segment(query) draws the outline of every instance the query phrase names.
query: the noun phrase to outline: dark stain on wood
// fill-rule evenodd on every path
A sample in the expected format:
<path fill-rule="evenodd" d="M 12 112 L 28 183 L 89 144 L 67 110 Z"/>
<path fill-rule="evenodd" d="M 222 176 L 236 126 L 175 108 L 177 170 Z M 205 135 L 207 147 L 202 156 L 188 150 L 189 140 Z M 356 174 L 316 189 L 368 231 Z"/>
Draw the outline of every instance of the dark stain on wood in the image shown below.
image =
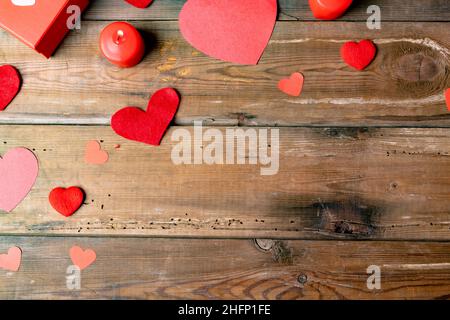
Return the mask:
<path fill-rule="evenodd" d="M 336 234 L 342 234 L 354 236 L 356 238 L 365 238 L 373 236 L 376 231 L 376 226 L 379 222 L 379 218 L 383 210 L 377 206 L 364 204 L 364 201 L 358 199 L 354 199 L 349 201 L 329 202 L 319 202 L 312 205 L 317 211 L 317 213 L 320 218 L 319 230 L 330 232 Z"/>

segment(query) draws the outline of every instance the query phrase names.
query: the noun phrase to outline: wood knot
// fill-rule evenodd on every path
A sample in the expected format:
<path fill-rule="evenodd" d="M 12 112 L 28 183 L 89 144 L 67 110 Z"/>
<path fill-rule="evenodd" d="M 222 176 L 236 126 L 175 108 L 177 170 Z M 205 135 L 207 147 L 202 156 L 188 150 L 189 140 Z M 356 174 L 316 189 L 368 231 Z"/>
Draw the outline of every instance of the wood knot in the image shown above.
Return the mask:
<path fill-rule="evenodd" d="M 439 74 L 439 66 L 437 62 L 432 57 L 428 56 L 423 53 L 415 53 L 403 56 L 398 59 L 395 68 L 397 77 L 404 80 L 409 81 L 415 82 L 422 81 L 433 81 Z"/>
<path fill-rule="evenodd" d="M 273 240 L 269 239 L 254 239 L 255 246 L 260 250 L 266 252 L 271 250 L 275 243 Z"/>

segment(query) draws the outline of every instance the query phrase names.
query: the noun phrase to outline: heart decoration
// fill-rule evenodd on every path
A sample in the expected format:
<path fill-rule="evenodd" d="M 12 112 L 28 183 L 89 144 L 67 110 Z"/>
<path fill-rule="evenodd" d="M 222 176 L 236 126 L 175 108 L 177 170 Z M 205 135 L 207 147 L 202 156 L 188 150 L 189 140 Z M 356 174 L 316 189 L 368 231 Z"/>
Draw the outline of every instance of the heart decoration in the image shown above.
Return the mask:
<path fill-rule="evenodd" d="M 446 102 L 448 111 L 450 111 L 450 88 L 446 90 L 445 93 Z"/>
<path fill-rule="evenodd" d="M 10 212 L 25 198 L 33 186 L 38 175 L 39 168 L 37 159 L 33 152 L 25 148 L 16 148 L 9 151 L 3 157 L 0 157 L 0 209 Z"/>
<path fill-rule="evenodd" d="M 17 272 L 18 271 L 20 267 L 22 254 L 22 250 L 18 247 L 12 247 L 8 250 L 8 254 L 0 254 L 0 268 L 4 269 L 5 270 Z"/>
<path fill-rule="evenodd" d="M 283 92 L 291 96 L 300 96 L 301 93 L 303 88 L 304 80 L 304 76 L 300 73 L 296 72 L 298 73 L 293 73 L 288 79 L 284 79 L 280 80 L 278 84 L 278 88 Z"/>
<path fill-rule="evenodd" d="M 85 156 L 85 160 L 87 163 L 94 164 L 103 164 L 107 162 L 109 157 L 108 153 L 106 151 L 102 150 L 101 151 L 101 146 L 99 142 L 94 140 L 93 141 L 89 141 L 86 146 Z"/>
<path fill-rule="evenodd" d="M 9 65 L 5 65 L 0 67 L 0 111 L 4 110 L 10 103 L 15 97 L 19 91 L 21 83 L 21 79 L 18 71 L 13 66 Z"/>
<path fill-rule="evenodd" d="M 50 192 L 49 197 L 49 201 L 52 207 L 58 212 L 64 216 L 68 217 L 74 214 L 81 206 L 84 200 L 85 196 L 84 192 L 78 187 L 71 187 L 66 189 L 61 187 L 57 187 Z"/>
<path fill-rule="evenodd" d="M 138 8 L 142 8 L 142 9 L 147 7 L 151 4 L 153 0 L 125 0 L 125 1 L 134 6 Z"/>
<path fill-rule="evenodd" d="M 352 0 L 309 0 L 309 4 L 315 18 L 325 20 L 334 20 L 340 17 L 345 13 L 352 3 Z"/>
<path fill-rule="evenodd" d="M 358 43 L 356 42 L 346 42 L 341 48 L 341 55 L 343 59 L 348 65 L 353 67 L 359 70 L 364 70 L 374 59 L 376 55 L 377 50 L 375 44 L 370 40 L 363 40 Z"/>
<path fill-rule="evenodd" d="M 90 266 L 96 259 L 96 253 L 92 249 L 88 249 L 84 250 L 80 247 L 78 246 L 74 246 L 70 249 L 69 253 L 73 264 L 77 266 L 82 270 Z"/>
<path fill-rule="evenodd" d="M 153 145 L 160 145 L 163 136 L 174 117 L 178 109 L 180 101 L 178 93 L 173 88 L 164 88 L 154 93 L 149 102 L 146 112 L 136 107 L 126 107 L 118 111 L 112 116 L 111 121 L 112 129 L 119 135 L 127 139 Z"/>
<path fill-rule="evenodd" d="M 277 14 L 277 0 L 260 0 L 256 1 L 230 0 L 188 0 L 183 7 L 179 17 L 180 30 L 184 38 L 194 47 L 207 55 L 222 60 L 247 65 L 253 65 L 257 64 L 269 41 L 275 25 Z"/>

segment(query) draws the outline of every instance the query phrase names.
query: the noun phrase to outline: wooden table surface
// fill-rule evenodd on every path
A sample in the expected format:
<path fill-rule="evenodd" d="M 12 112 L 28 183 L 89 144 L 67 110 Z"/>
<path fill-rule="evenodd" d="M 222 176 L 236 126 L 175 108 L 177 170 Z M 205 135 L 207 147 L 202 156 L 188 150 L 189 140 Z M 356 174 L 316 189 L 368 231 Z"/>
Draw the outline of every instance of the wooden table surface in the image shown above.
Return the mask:
<path fill-rule="evenodd" d="M 15 245 L 24 250 L 20 272 L 0 271 L 0 298 L 13 299 L 178 299 L 404 299 L 450 299 L 450 116 L 443 93 L 450 85 L 450 2 L 446 0 L 359 0 L 339 21 L 321 22 L 313 19 L 306 0 L 279 0 L 279 20 L 269 44 L 258 66 L 240 66 L 206 57 L 187 44 L 179 33 L 177 19 L 184 0 L 157 0 L 146 10 L 135 9 L 121 0 L 93 0 L 83 17 L 81 30 L 73 31 L 48 62 L 7 33 L 0 30 L 0 64 L 14 64 L 23 76 L 23 89 L 6 111 L 0 113 L 0 155 L 14 147 L 28 147 L 36 153 L 40 164 L 39 178 L 28 197 L 11 214 L 0 213 L 0 254 Z M 174 165 L 169 156 L 174 145 L 169 134 L 180 127 L 191 130 L 195 120 L 203 120 L 204 127 L 280 127 L 280 167 L 278 175 L 260 176 L 258 166 L 238 165 Z M 176 88 L 183 98 L 173 126 L 159 148 L 127 141 L 113 133 L 108 123 L 113 112 L 127 105 L 145 106 L 152 91 L 169 86 Z M 99 31 L 113 20 L 129 20 L 143 32 L 150 48 L 143 62 L 133 69 L 120 69 L 103 60 L 98 50 Z M 339 50 L 344 41 L 372 38 L 378 47 L 378 56 L 365 72 L 354 72 L 341 61 Z M 65 219 L 50 208 L 47 198 L 52 187 L 81 185 L 87 194 L 86 202 L 74 216 Z M 66 268 L 70 264 L 69 249 L 74 244 L 97 251 L 97 261 L 82 273 L 81 290 L 66 289 Z M 304 73 L 306 80 L 302 96 L 293 99 L 278 91 L 276 83 L 296 70 Z M 83 159 L 87 141 L 101 140 L 111 159 L 103 166 L 87 165 Z M 382 30 L 368 30 L 366 8 L 373 3 L 382 7 Z M 381 267 L 381 290 L 368 290 L 366 268 L 372 264 Z"/>

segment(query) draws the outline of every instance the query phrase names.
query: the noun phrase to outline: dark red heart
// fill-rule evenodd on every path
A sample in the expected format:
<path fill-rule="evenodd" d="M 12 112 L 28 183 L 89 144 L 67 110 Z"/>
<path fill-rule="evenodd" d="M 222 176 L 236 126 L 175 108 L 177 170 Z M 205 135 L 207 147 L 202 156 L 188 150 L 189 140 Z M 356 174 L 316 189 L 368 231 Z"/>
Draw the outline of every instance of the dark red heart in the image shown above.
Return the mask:
<path fill-rule="evenodd" d="M 309 4 L 315 18 L 325 20 L 334 20 L 342 16 L 352 3 L 352 0 L 309 0 Z"/>
<path fill-rule="evenodd" d="M 17 94 L 19 92 L 21 81 L 19 73 L 13 66 L 9 65 L 5 65 L 0 67 L 0 111 L 4 110 L 7 107 Z"/>
<path fill-rule="evenodd" d="M 125 0 L 125 1 L 134 6 L 138 8 L 145 8 L 149 6 L 152 2 L 154 0 Z"/>
<path fill-rule="evenodd" d="M 76 187 L 65 188 L 57 187 L 50 192 L 49 197 L 49 201 L 53 208 L 58 212 L 63 215 L 67 217 L 71 216 L 74 213 L 80 208 L 84 200 L 85 194 L 80 188 Z"/>
<path fill-rule="evenodd" d="M 364 70 L 374 59 L 376 55 L 377 50 L 375 44 L 370 40 L 363 40 L 358 43 L 356 42 L 348 42 L 343 45 L 341 49 L 341 55 L 344 61 L 349 65 L 359 70 Z"/>
<path fill-rule="evenodd" d="M 149 102 L 146 112 L 136 107 L 126 107 L 118 111 L 112 116 L 111 123 L 112 129 L 119 135 L 127 139 L 136 141 L 152 145 L 160 145 L 163 136 L 174 117 L 178 109 L 180 99 L 178 94 L 173 88 L 164 88 L 154 93 Z"/>

